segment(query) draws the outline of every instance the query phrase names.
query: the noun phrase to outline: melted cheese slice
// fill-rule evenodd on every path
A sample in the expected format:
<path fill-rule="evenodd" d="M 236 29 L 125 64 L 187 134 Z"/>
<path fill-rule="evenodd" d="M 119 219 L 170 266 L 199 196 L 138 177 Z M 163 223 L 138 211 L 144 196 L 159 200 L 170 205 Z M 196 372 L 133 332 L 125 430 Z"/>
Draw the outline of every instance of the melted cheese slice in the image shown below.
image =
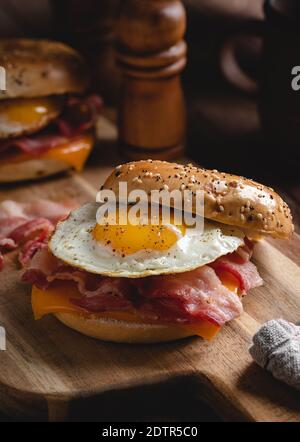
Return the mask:
<path fill-rule="evenodd" d="M 225 271 L 223 271 L 218 273 L 218 276 L 224 286 L 228 288 L 231 291 L 239 295 L 241 295 L 240 286 L 240 284 L 237 278 L 229 272 Z"/>
<path fill-rule="evenodd" d="M 95 140 L 93 135 L 87 134 L 72 139 L 67 143 L 50 150 L 39 157 L 39 158 L 44 159 L 52 159 L 57 160 L 63 162 L 67 164 L 79 172 L 82 170 L 85 163 L 92 149 Z"/>
<path fill-rule="evenodd" d="M 86 161 L 92 149 L 95 139 L 93 135 L 89 134 L 85 134 L 72 138 L 68 142 L 51 149 L 50 149 L 44 153 L 34 156 L 29 154 L 20 152 L 12 154 L 8 153 L 3 155 L 1 159 L 1 165 L 8 164 L 25 162 L 37 158 L 41 160 L 56 160 L 69 166 L 80 172 L 83 168 Z"/>
<path fill-rule="evenodd" d="M 73 304 L 69 299 L 76 298 L 80 298 L 81 294 L 79 293 L 75 284 L 69 281 L 57 281 L 52 286 L 46 290 L 42 290 L 34 286 L 32 288 L 31 299 L 32 307 L 35 319 L 39 319 L 47 314 L 56 313 L 66 313 L 88 317 L 92 315 L 84 309 Z M 192 333 L 209 340 L 213 338 L 219 331 L 221 327 L 215 325 L 207 321 L 202 321 L 201 323 L 192 325 L 178 326 L 188 330 Z M 113 312 L 93 313 L 92 316 L 94 317 L 114 319 L 122 321 L 140 323 L 147 323 L 135 311 L 129 312 L 117 312 Z"/>

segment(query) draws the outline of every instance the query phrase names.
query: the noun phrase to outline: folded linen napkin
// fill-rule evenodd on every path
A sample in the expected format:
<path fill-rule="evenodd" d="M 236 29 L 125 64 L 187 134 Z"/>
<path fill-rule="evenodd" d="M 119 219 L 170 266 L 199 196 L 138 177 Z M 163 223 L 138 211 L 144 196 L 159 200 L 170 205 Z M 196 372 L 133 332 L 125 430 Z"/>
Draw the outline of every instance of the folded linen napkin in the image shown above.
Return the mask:
<path fill-rule="evenodd" d="M 274 377 L 300 390 L 300 327 L 293 324 L 282 319 L 272 320 L 265 323 L 253 337 L 253 344 L 249 350 L 252 357 L 261 367 L 266 369 L 272 373 Z"/>

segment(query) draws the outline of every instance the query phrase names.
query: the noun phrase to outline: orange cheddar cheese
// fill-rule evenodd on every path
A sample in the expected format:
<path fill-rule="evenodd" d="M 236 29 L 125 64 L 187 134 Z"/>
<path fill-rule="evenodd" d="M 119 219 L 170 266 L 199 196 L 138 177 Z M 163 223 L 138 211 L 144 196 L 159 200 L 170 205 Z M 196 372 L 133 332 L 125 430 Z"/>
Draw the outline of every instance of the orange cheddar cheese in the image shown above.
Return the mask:
<path fill-rule="evenodd" d="M 52 159 L 60 161 L 66 163 L 79 172 L 82 170 L 85 163 L 92 149 L 95 140 L 93 136 L 89 134 L 85 134 L 72 139 L 67 143 L 56 148 L 51 149 L 40 156 L 39 158 L 44 159 Z"/>
<path fill-rule="evenodd" d="M 240 284 L 237 278 L 229 272 L 227 271 L 223 271 L 222 269 L 222 272 L 218 272 L 218 276 L 222 282 L 222 284 L 228 288 L 231 291 L 237 294 L 240 294 Z"/>
<path fill-rule="evenodd" d="M 19 152 L 11 154 L 10 152 L 4 154 L 1 159 L 1 163 L 16 163 L 25 162 L 33 159 L 56 160 L 66 164 L 80 172 L 82 169 L 92 149 L 95 139 L 92 134 L 87 133 L 72 138 L 67 142 L 38 155 L 32 155 L 25 153 Z"/>
<path fill-rule="evenodd" d="M 46 290 L 42 290 L 34 286 L 32 287 L 31 298 L 32 307 L 35 319 L 39 319 L 47 314 L 56 313 L 68 313 L 88 317 L 92 315 L 94 317 L 114 319 L 130 322 L 141 323 L 146 323 L 144 319 L 140 317 L 136 311 L 128 312 L 113 312 L 89 313 L 84 309 L 72 303 L 70 299 L 82 297 L 78 291 L 75 283 L 68 281 L 57 281 L 52 286 Z M 187 329 L 192 333 L 200 336 L 206 339 L 212 339 L 219 331 L 221 327 L 215 325 L 207 321 L 203 321 L 197 324 L 178 326 Z"/>

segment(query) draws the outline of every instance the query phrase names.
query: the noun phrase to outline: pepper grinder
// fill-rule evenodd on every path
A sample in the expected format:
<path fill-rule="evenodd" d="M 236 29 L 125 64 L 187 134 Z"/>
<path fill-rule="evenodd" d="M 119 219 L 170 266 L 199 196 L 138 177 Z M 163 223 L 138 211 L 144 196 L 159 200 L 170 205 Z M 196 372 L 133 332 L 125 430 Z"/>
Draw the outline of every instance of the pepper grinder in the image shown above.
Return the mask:
<path fill-rule="evenodd" d="M 123 0 L 116 28 L 117 41 L 116 52 L 117 61 L 122 73 L 121 90 L 119 100 L 118 119 L 119 137 L 121 150 L 128 158 L 136 160 L 148 157 L 155 159 L 170 159 L 179 156 L 184 150 L 186 127 L 186 108 L 180 78 L 180 74 L 186 63 L 186 44 L 183 38 L 185 32 L 186 22 L 185 10 L 180 0 Z"/>

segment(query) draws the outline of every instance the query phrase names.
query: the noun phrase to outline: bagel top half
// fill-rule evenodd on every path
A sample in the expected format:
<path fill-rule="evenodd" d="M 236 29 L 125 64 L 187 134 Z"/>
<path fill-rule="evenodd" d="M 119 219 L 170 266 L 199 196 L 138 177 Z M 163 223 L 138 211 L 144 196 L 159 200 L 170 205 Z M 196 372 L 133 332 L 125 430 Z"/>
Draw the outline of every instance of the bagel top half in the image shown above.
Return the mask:
<path fill-rule="evenodd" d="M 6 72 L 6 90 L 0 91 L 0 100 L 14 98 L 29 98 L 62 94 L 69 93 L 82 94 L 86 89 L 89 81 L 86 67 L 83 59 L 74 49 L 60 42 L 45 40 L 21 39 L 0 39 L 0 66 L 4 68 Z"/>
<path fill-rule="evenodd" d="M 117 167 L 106 180 L 101 189 L 110 189 L 114 191 L 118 198 L 119 182 L 127 182 L 128 192 L 137 189 L 144 189 L 149 195 L 151 190 L 182 190 L 189 189 L 193 191 L 193 211 L 196 212 L 196 190 L 202 190 L 204 194 L 204 214 L 205 218 L 218 222 L 238 227 L 259 235 L 269 235 L 273 237 L 285 239 L 290 237 L 294 230 L 290 208 L 273 189 L 244 177 L 196 167 L 190 164 L 184 165 L 162 161 L 146 160 L 145 161 L 131 162 Z"/>

